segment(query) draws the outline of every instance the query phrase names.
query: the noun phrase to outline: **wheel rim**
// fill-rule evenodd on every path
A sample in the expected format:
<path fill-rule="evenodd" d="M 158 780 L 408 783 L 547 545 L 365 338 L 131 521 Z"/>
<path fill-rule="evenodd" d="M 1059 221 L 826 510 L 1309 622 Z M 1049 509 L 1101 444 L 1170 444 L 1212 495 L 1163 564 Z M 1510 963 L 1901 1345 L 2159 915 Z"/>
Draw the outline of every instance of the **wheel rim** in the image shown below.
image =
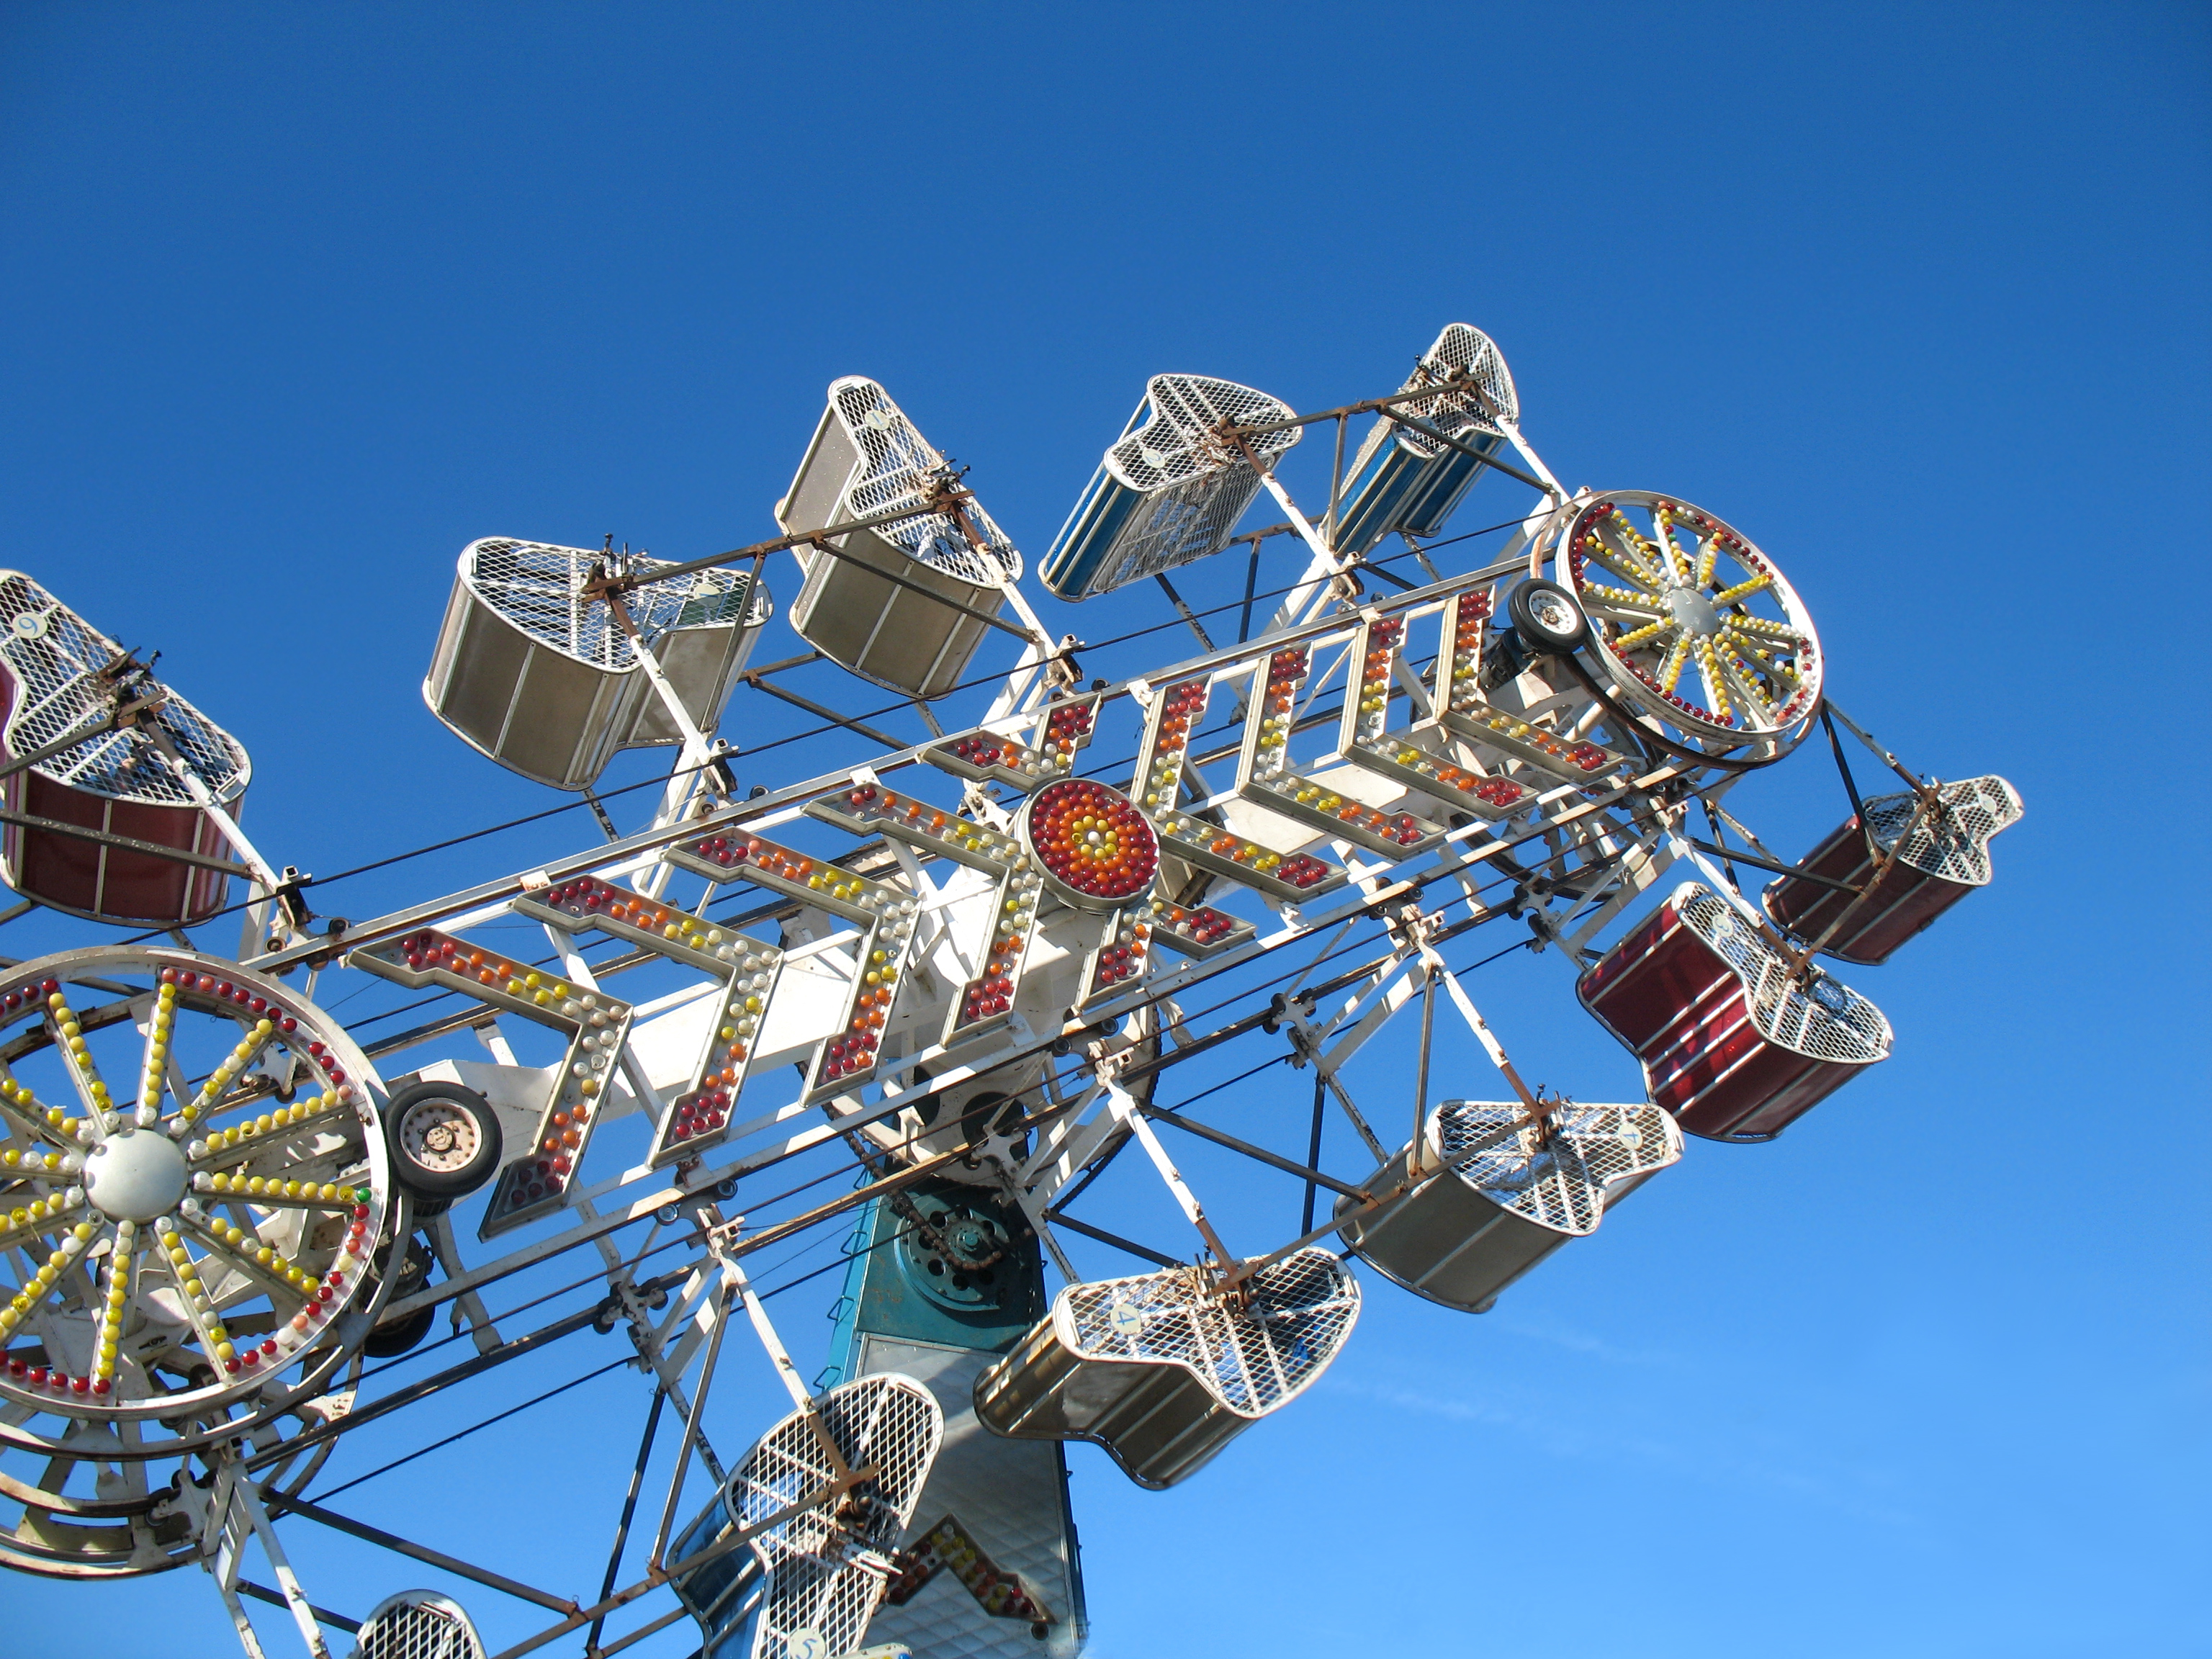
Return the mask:
<path fill-rule="evenodd" d="M 328 1017 L 277 981 L 189 951 L 119 947 L 61 953 L 0 975 L 0 1255 L 11 1283 L 0 1291 L 0 1422 L 14 1444 L 58 1447 L 83 1422 L 131 1425 L 125 1456 L 156 1457 L 239 1431 L 305 1399 L 361 1340 L 384 1290 L 374 1264 L 388 1214 L 389 1171 L 367 1059 Z"/>
<path fill-rule="evenodd" d="M 1614 683 L 1662 721 L 1694 737 L 1734 746 L 1779 734 L 1809 718 L 1818 704 L 1823 668 L 1818 638 L 1803 605 L 1772 562 L 1732 527 L 1697 507 L 1650 492 L 1613 491 L 1576 504 L 1555 532 L 1560 573 L 1591 620 L 1595 654 Z"/>
<path fill-rule="evenodd" d="M 1539 590 L 1531 594 L 1528 601 L 1528 612 L 1539 624 L 1559 639 L 1571 638 L 1580 631 L 1580 617 L 1563 596 L 1549 591 Z"/>
<path fill-rule="evenodd" d="M 126 1420 L 111 1424 L 77 1423 L 59 1449 L 0 1444 L 0 1565 L 30 1574 L 78 1580 L 137 1577 L 167 1571 L 198 1559 L 201 1540 L 185 1487 L 207 1489 L 221 1463 L 222 1454 L 205 1449 L 154 1459 L 135 1456 L 130 1448 L 141 1425 Z M 270 1490 L 292 1496 L 304 1491 L 337 1448 L 337 1439 L 325 1437 L 286 1452 L 283 1443 L 344 1414 L 359 1380 L 362 1361 L 355 1355 L 341 1389 L 318 1399 L 296 1401 L 258 1428 L 258 1441 L 275 1436 L 276 1459 L 257 1471 L 259 1481 Z"/>
<path fill-rule="evenodd" d="M 483 1144 L 482 1128 L 474 1114 L 457 1102 L 434 1097 L 416 1102 L 406 1107 L 397 1127 L 397 1140 L 408 1160 L 428 1173 L 453 1174 L 466 1168 L 477 1155 Z"/>

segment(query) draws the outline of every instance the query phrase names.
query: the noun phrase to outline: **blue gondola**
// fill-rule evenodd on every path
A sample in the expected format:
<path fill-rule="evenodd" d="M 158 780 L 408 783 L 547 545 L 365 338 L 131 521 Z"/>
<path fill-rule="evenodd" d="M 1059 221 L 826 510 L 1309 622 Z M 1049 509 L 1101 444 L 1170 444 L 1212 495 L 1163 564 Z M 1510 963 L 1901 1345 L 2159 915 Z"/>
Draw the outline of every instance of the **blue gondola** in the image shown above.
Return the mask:
<path fill-rule="evenodd" d="M 1085 489 L 1042 562 L 1043 584 L 1060 599 L 1080 600 L 1219 552 L 1261 483 L 1249 461 L 1212 434 L 1224 418 L 1253 425 L 1293 418 L 1288 404 L 1248 387 L 1199 375 L 1160 374 L 1148 380 L 1146 396 Z M 1302 434 L 1294 428 L 1254 436 L 1249 447 L 1263 465 L 1271 466 Z"/>
<path fill-rule="evenodd" d="M 1379 417 L 1350 468 L 1333 540 L 1340 553 L 1364 554 L 1395 531 L 1422 538 L 1437 534 L 1484 468 L 1482 462 L 1386 417 Z M 1400 390 L 1406 392 L 1444 381 L 1456 369 L 1472 374 L 1507 421 L 1518 422 L 1517 400 L 1509 370 L 1493 342 L 1470 325 L 1455 322 L 1445 327 Z M 1399 406 L 1425 423 L 1491 456 L 1509 447 L 1504 433 L 1474 399 L 1462 392 Z"/>

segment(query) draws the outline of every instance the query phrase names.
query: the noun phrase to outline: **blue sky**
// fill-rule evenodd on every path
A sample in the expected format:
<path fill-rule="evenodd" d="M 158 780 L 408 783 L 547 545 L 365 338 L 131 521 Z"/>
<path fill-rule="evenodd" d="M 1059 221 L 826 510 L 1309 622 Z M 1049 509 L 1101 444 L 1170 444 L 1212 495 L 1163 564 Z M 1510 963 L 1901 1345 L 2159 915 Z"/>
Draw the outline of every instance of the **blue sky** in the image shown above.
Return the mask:
<path fill-rule="evenodd" d="M 464 750 L 423 711 L 417 690 L 460 546 L 489 533 L 695 556 L 764 536 L 833 376 L 880 379 L 1036 562 L 1152 372 L 1215 373 L 1313 409 L 1389 390 L 1444 321 L 1474 322 L 1504 349 L 1533 441 L 1571 485 L 1670 490 L 1723 514 L 1778 557 L 1820 622 L 1838 701 L 1929 771 L 2010 777 L 2029 815 L 1996 844 L 1996 881 L 1884 969 L 1847 975 L 1899 1028 L 1897 1054 L 1768 1148 L 1706 1146 L 1476 1320 L 1370 1285 L 1361 1330 L 1316 1391 L 1171 1493 L 1141 1493 L 1086 1448 L 1072 1453 L 1099 1655 L 1229 1654 L 2176 1656 L 2206 1654 L 2208 1294 L 2198 626 L 2212 212 L 2212 15 L 2201 5 L 2088 6 L 837 8 L 11 6 L 0 12 L 0 522 L 5 556 L 133 645 L 253 750 L 249 827 L 279 860 L 325 874 L 556 802 Z M 593 1588 L 644 1397 L 619 1375 L 347 1497 L 365 1519 L 493 1540 L 566 1589 Z M 166 1651 L 221 1655 L 232 1642 L 212 1591 L 191 1571 L 105 1589 L 7 1581 L 11 1640 L 57 1659 L 112 1653 L 131 1621 L 159 1620 Z M 1531 1075 L 1586 1097 L 1622 1097 L 1634 1068 L 1579 1011 L 1556 960 L 1512 958 L 1469 981 Z M 321 908 L 362 916 L 590 842 L 575 814 L 326 889 Z M 1834 779 L 1810 753 L 1738 793 L 1771 842 L 1800 849 L 1844 815 Z M 298 1535 L 317 1597 L 352 1613 L 425 1571 L 336 1553 Z M 1287 1235 L 1297 1195 L 1221 1165 L 1224 1210 L 1258 1244 Z M 506 1373 L 471 1410 L 512 1403 L 613 1357 L 602 1348 Z M 766 1375 L 731 1384 L 718 1433 L 739 1444 L 775 1413 Z M 1251 1088 L 1222 1105 L 1223 1126 L 1290 1143 L 1279 1092 Z M 1044 613 L 1095 638 L 1159 616 L 1144 596 Z M 331 1484 L 445 1431 L 420 1419 L 333 1460 Z M 9 956 L 93 941 L 97 930 L 33 917 L 0 932 Z M 795 714 L 744 704 L 729 728 L 749 750 L 799 727 Z M 808 1288 L 781 1302 L 804 1362 L 823 1345 Z M 1489 480 L 1455 528 L 1507 518 L 1523 498 Z M 1309 441 L 1285 470 L 1303 496 L 1326 486 L 1325 444 Z M 822 669 L 812 694 L 872 709 L 877 693 Z M 794 744 L 748 769 L 772 784 L 801 775 Z M 1242 573 L 1200 570 L 1186 591 L 1218 603 Z M 487 1627 L 520 1635 L 520 1615 L 472 1589 Z"/>

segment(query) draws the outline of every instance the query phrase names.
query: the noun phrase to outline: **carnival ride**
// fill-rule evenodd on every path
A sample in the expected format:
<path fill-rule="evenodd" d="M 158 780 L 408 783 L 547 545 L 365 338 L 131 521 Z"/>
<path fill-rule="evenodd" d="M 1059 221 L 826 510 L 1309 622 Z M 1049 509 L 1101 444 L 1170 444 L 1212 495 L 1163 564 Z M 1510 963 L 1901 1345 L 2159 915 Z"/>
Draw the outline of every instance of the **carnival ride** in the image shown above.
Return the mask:
<path fill-rule="evenodd" d="M 2003 780 L 1921 778 L 1835 707 L 1814 623 L 1776 560 L 1728 520 L 1670 494 L 1565 489 L 1520 430 L 1520 397 L 1493 342 L 1453 323 L 1395 392 L 1310 414 L 1226 380 L 1160 374 L 1041 562 L 1042 586 L 1064 601 L 1155 583 L 1175 615 L 1117 640 L 1054 639 L 1019 586 L 1024 561 L 956 471 L 874 381 L 837 380 L 766 542 L 690 561 L 493 538 L 465 549 L 422 693 L 431 713 L 489 759 L 590 804 L 607 839 L 366 921 L 318 916 L 315 879 L 264 860 L 239 823 L 250 766 L 238 743 L 31 576 L 0 575 L 1 874 L 30 903 L 137 933 L 0 969 L 0 1243 L 15 1283 L 0 1299 L 0 1560 L 19 1571 L 94 1582 L 199 1565 L 256 1656 L 255 1597 L 283 1611 L 316 1656 L 334 1622 L 294 1572 L 277 1523 L 307 1522 L 359 1542 L 367 1583 L 424 1565 L 544 1615 L 501 1659 L 556 1644 L 610 1656 L 689 1616 L 707 1653 L 744 1659 L 1075 1652 L 1085 1627 L 1062 1448 L 1087 1438 L 1145 1486 L 1176 1484 L 1312 1384 L 1356 1329 L 1364 1270 L 1446 1307 L 1476 1313 L 1701 1139 L 1766 1140 L 1890 1049 L 1887 1020 L 1826 963 L 1878 964 L 1990 874 L 1988 842 L 2022 810 Z M 343 1437 L 581 1333 L 623 1333 L 641 1389 L 641 1445 L 598 1594 L 562 1594 L 344 1515 L 310 1490 Z M 1446 953 L 1496 924 L 1571 968 L 1581 1003 L 1643 1066 L 1644 1100 L 1590 1104 L 1528 1085 Z M 1160 1077 L 1236 1043 L 1289 1064 L 1314 1086 L 1261 1145 L 1156 1097 Z M 1742 825 L 1726 797 L 1820 732 L 1850 799 L 1847 821 L 1793 863 Z M 784 1244 L 835 1243 L 844 1279 L 830 1367 L 806 1379 L 768 1311 L 760 1256 Z M 1304 1199 L 1297 1231 L 1234 1248 L 1169 1146 L 1176 1136 Z M 450 1597 L 407 1591 L 354 1625 L 364 1656 L 483 1659 L 476 1626 Z M 708 1422 L 731 1328 L 763 1350 L 791 1406 L 739 1458 L 719 1456 Z M 717 734 L 736 695 L 804 709 L 826 768 L 783 782 Z M 623 835 L 592 787 L 618 750 L 672 746 L 649 823 Z M 1419 1021 L 1409 1139 L 1353 1063 L 1394 1018 Z M 1097 1206 L 1103 1170 L 1146 1165 L 1189 1230 L 1174 1239 Z M 1464 1025 L 1503 1080 L 1495 1100 L 1431 1085 L 1436 1020 Z M 772 557 L 788 550 L 801 576 L 787 617 L 809 652 L 756 669 Z M 1302 512 L 1275 469 L 1309 428 L 1334 439 L 1322 510 Z M 1486 471 L 1536 492 L 1505 524 L 1437 540 Z M 1244 549 L 1242 604 L 1194 611 L 1168 573 Z M 792 690 L 791 671 L 823 661 L 893 696 L 856 715 Z M 1846 733 L 1905 788 L 1861 797 Z M 1365 1149 L 1355 1170 L 1322 1168 L 1325 1119 Z M 1086 1276 L 1070 1253 L 1105 1247 L 1148 1270 Z M 236 911 L 245 934 L 230 957 L 189 937 Z M 1263 552 L 1287 544 L 1294 577 L 1262 588 Z M 1162 629 L 1188 629 L 1197 653 L 1158 664 Z M 1263 492 L 1282 521 L 1238 532 Z M 1012 666 L 975 666 L 1000 635 Z"/>

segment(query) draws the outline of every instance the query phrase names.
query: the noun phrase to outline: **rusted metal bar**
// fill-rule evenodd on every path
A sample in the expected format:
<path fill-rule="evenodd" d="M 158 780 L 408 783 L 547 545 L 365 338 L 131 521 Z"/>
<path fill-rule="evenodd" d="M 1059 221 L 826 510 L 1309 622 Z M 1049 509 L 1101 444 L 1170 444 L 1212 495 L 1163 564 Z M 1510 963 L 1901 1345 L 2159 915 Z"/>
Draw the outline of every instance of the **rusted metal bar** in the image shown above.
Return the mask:
<path fill-rule="evenodd" d="M 1454 379 L 1441 380 L 1430 386 L 1275 422 L 1237 425 L 1237 430 L 1249 435 L 1260 435 L 1365 413 L 1387 413 L 1397 404 L 1452 394 L 1468 395 L 1474 388 Z"/>
<path fill-rule="evenodd" d="M 1432 1044 L 1437 970 L 1433 963 L 1425 959 L 1421 963 L 1423 978 L 1421 1024 L 1417 1065 L 1414 1115 L 1408 1159 L 1408 1170 L 1417 1170 L 1420 1164 L 1425 1125 Z M 1520 1088 L 1518 1078 L 1500 1064 L 1526 1102 L 1526 1091 Z"/>
<path fill-rule="evenodd" d="M 1149 1121 L 1171 1124 L 1194 1135 L 1346 1196 L 1364 1200 L 1368 1196 L 1366 1189 L 1338 1181 L 1311 1166 L 1301 1164 L 1216 1128 L 1165 1109 L 1146 1106 L 1139 1109 Z"/>
<path fill-rule="evenodd" d="M 706 1548 L 664 1569 L 651 1570 L 643 1578 L 587 1607 L 579 1608 L 559 1623 L 501 1650 L 493 1659 L 514 1659 L 641 1597 L 679 1574 L 687 1573 L 806 1511 L 832 1506 L 851 1486 L 874 1478 L 878 1472 L 872 1464 L 842 1481 L 832 1480 L 794 1503 L 785 1506 L 749 1527 L 735 1530 Z"/>
<path fill-rule="evenodd" d="M 1449 435 L 1429 422 L 1393 410 L 1382 410 L 1387 419 L 1474 459 L 1505 475 L 1550 495 L 1553 494 L 1552 487 L 1535 476 Z"/>
<path fill-rule="evenodd" d="M 1309 1168 L 1317 1169 L 1322 1148 L 1328 1092 L 1328 1079 L 1316 1064 L 1314 1099 L 1308 1162 Z M 1305 1187 L 1300 1231 L 1311 1231 L 1318 1182 L 1310 1177 Z"/>
<path fill-rule="evenodd" d="M 1398 1199 L 1437 1178 L 1440 1170 L 1414 1171 L 1410 1166 L 1404 1178 L 1367 1196 L 1357 1208 L 1335 1214 L 1327 1222 L 1265 1255 L 1237 1263 L 1223 1279 L 1221 1290 L 1230 1292 L 1267 1267 L 1353 1223 L 1367 1219 Z"/>
<path fill-rule="evenodd" d="M 234 1586 L 239 1592 L 249 1597 L 273 1606 L 289 1608 L 291 1604 L 281 1593 L 240 1577 Z M 309 1608 L 319 1621 L 356 1633 L 362 1628 L 362 1622 L 309 1602 Z"/>
<path fill-rule="evenodd" d="M 1164 572 L 1155 573 L 1155 580 L 1200 641 L 1203 648 L 1210 652 L 1215 649 L 1215 646 L 1197 617 L 1172 585 Z"/>
<path fill-rule="evenodd" d="M 868 515 L 820 529 L 787 535 L 718 554 L 663 567 L 647 574 L 608 579 L 607 588 L 628 591 L 750 558 L 764 559 L 767 555 L 816 541 L 819 538 L 933 515 L 943 510 L 933 504 Z"/>
<path fill-rule="evenodd" d="M 610 1644 L 599 1645 L 596 1633 L 604 1623 L 604 1614 L 593 1626 L 593 1634 L 586 1638 L 586 1659 L 606 1659 L 647 1638 L 669 1626 L 691 1616 L 690 1609 L 679 1602 L 678 1606 Z"/>
<path fill-rule="evenodd" d="M 1733 862 L 1804 880 L 1857 897 L 1863 896 L 1863 890 L 1853 885 L 1769 859 L 1729 850 L 1703 840 L 1691 839 L 1690 844 L 1702 852 Z"/>
<path fill-rule="evenodd" d="M 1322 533 L 1324 540 L 1334 546 L 1343 479 L 1344 449 L 1346 429 L 1346 417 L 1339 416 L 1336 422 L 1332 475 L 1327 508 L 1322 520 Z"/>
<path fill-rule="evenodd" d="M 1054 1210 L 1048 1209 L 1042 1213 L 1045 1220 L 1165 1267 L 1176 1268 L 1188 1265 L 1176 1259 Z"/>
<path fill-rule="evenodd" d="M 810 539 L 822 552 L 847 562 L 1023 641 L 1048 650 L 1051 642 L 1032 634 L 1030 630 L 945 595 L 867 561 L 833 547 L 823 538 L 828 532 L 818 532 Z"/>
<path fill-rule="evenodd" d="M 264 1492 L 264 1502 L 270 1510 L 292 1512 L 335 1530 L 343 1532 L 565 1616 L 572 1616 L 578 1611 L 576 1603 L 347 1516 L 342 1516 L 307 1500 L 276 1492 Z"/>
<path fill-rule="evenodd" d="M 818 650 L 809 652 L 750 669 L 749 672 L 760 675 L 772 675 L 825 659 Z"/>
<path fill-rule="evenodd" d="M 591 1325 L 603 1313 L 604 1302 L 564 1317 L 521 1338 L 514 1339 L 376 1401 L 361 1405 L 347 1415 L 310 1427 L 275 1447 L 244 1459 L 244 1468 L 249 1471 L 292 1455 L 320 1441 L 331 1439 Z M 671 1288 L 684 1282 L 684 1272 L 662 1276 L 640 1290 L 658 1286 Z"/>
<path fill-rule="evenodd" d="M 613 1593 L 660 1418 L 667 1396 L 665 1389 L 656 1388 L 614 1538 L 600 1593 L 602 1601 Z M 592 1623 L 586 1642 L 587 1651 L 598 1651 L 605 1619 L 603 1615 Z"/>
<path fill-rule="evenodd" d="M 1911 788 L 1925 794 L 1930 786 L 1916 775 L 1893 753 L 1877 741 L 1830 699 L 1823 697 L 1822 710 L 1824 718 L 1832 711 L 1869 750 L 1885 761 Z"/>
<path fill-rule="evenodd" d="M 165 699 L 138 700 L 110 710 L 95 720 L 55 740 L 0 764 L 0 778 L 12 775 L 100 736 L 122 729 L 139 710 L 159 708 Z"/>
<path fill-rule="evenodd" d="M 647 1571 L 658 1571 L 663 1568 L 662 1554 L 672 1533 L 694 1445 L 700 1443 L 700 1426 L 730 1321 L 732 1296 L 724 1287 L 702 1370 L 686 1416 L 675 1469 L 671 1477 L 664 1507 L 647 1559 Z"/>
<path fill-rule="evenodd" d="M 0 808 L 0 822 L 53 833 L 231 874 L 252 878 L 254 872 L 245 865 L 106 831 Z"/>
<path fill-rule="evenodd" d="M 770 683 L 756 672 L 747 672 L 738 677 L 747 684 L 811 714 L 859 733 L 874 742 L 896 748 L 905 747 L 902 740 L 805 697 Z"/>

